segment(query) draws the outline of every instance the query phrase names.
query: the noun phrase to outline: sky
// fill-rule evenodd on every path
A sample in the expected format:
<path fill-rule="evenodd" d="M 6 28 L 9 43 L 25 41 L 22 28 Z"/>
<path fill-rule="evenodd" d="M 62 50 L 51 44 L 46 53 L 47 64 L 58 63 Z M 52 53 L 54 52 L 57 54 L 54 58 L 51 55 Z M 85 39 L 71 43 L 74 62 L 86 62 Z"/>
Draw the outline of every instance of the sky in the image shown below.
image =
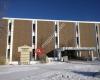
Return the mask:
<path fill-rule="evenodd" d="M 28 18 L 49 19 L 65 20 L 77 20 L 92 21 L 100 21 L 100 0 L 0 0 L 0 1 L 4 1 L 6 2 L 6 6 L 4 6 L 4 15 L 2 15 L 6 17 L 21 18 Z"/>

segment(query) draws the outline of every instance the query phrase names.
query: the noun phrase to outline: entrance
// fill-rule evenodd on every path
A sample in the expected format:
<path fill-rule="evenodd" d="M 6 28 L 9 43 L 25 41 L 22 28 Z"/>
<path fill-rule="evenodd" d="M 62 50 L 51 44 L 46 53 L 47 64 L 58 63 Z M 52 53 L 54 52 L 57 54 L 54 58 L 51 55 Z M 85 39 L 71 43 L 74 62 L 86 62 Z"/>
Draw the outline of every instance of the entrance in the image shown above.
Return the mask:
<path fill-rule="evenodd" d="M 77 55 L 75 50 L 64 50 L 66 51 L 62 51 L 62 58 L 64 56 L 68 56 L 69 61 L 70 60 L 73 59 L 77 59 Z"/>

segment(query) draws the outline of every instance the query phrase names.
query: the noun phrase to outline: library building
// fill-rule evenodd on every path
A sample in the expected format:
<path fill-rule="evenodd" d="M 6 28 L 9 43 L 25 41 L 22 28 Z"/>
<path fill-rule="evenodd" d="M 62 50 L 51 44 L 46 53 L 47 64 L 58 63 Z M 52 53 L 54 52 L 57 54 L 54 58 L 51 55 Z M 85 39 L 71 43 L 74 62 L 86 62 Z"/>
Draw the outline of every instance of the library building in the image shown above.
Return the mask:
<path fill-rule="evenodd" d="M 19 18 L 11 18 L 5 17 L 0 20 L 0 55 L 1 59 L 2 57 L 10 64 L 16 63 L 17 64 L 21 59 L 21 61 L 25 61 L 25 60 L 29 63 L 38 59 L 38 54 L 36 53 L 44 54 L 50 58 L 60 61 L 64 56 L 68 56 L 68 59 L 71 60 L 79 59 L 80 60 L 84 60 L 90 58 L 93 60 L 99 57 L 100 55 L 100 22 L 92 21 L 79 21 L 61 20 L 57 20 L 41 19 L 37 19 Z M 28 56 L 27 58 L 25 57 Z"/>

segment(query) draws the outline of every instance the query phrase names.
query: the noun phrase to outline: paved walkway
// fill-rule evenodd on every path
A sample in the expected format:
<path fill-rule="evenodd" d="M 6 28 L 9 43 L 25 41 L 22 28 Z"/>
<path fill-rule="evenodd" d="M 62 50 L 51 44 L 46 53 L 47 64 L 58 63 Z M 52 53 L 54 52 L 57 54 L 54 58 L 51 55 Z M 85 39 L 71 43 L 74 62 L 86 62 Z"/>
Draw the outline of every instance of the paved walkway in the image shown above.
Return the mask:
<path fill-rule="evenodd" d="M 26 65 L 10 65 L 0 66 L 0 80 L 100 80 L 100 76 L 99 78 L 100 72 L 99 74 L 100 68 L 100 64 L 93 64 L 95 65 L 80 63 L 79 65 L 77 61 L 76 63 L 74 62 L 67 63 L 55 62 L 53 63 L 46 64 L 42 64 Z"/>

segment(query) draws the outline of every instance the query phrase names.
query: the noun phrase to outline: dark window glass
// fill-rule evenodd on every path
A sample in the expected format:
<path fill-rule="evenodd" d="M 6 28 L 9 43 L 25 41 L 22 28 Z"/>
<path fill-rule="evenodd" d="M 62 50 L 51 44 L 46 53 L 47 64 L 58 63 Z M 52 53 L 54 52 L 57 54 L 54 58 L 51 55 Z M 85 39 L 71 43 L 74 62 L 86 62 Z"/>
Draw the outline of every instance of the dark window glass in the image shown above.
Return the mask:
<path fill-rule="evenodd" d="M 98 51 L 99 52 L 100 52 L 99 48 Z"/>
<path fill-rule="evenodd" d="M 96 33 L 98 33 L 98 29 L 96 25 Z"/>
<path fill-rule="evenodd" d="M 79 45 L 79 37 L 77 37 L 77 45 Z"/>
<path fill-rule="evenodd" d="M 99 40 L 97 36 L 97 45 L 99 45 Z"/>
<path fill-rule="evenodd" d="M 78 34 L 78 26 L 76 26 L 76 31 Z"/>
<path fill-rule="evenodd" d="M 9 23 L 9 30 L 11 33 L 11 29 L 12 23 Z"/>
<path fill-rule="evenodd" d="M 35 36 L 33 36 L 33 44 L 35 44 Z"/>
<path fill-rule="evenodd" d="M 57 34 L 57 25 L 55 25 L 55 30 Z"/>
<path fill-rule="evenodd" d="M 58 37 L 55 37 L 56 46 L 58 43 Z"/>
<path fill-rule="evenodd" d="M 33 24 L 33 30 L 35 33 L 35 24 Z"/>
<path fill-rule="evenodd" d="M 32 56 L 35 56 L 35 49 L 33 49 L 32 52 Z"/>
<path fill-rule="evenodd" d="M 11 36 L 9 36 L 8 40 L 8 44 L 12 43 L 11 42 Z"/>
<path fill-rule="evenodd" d="M 8 49 L 8 60 L 10 57 L 10 49 Z"/>

